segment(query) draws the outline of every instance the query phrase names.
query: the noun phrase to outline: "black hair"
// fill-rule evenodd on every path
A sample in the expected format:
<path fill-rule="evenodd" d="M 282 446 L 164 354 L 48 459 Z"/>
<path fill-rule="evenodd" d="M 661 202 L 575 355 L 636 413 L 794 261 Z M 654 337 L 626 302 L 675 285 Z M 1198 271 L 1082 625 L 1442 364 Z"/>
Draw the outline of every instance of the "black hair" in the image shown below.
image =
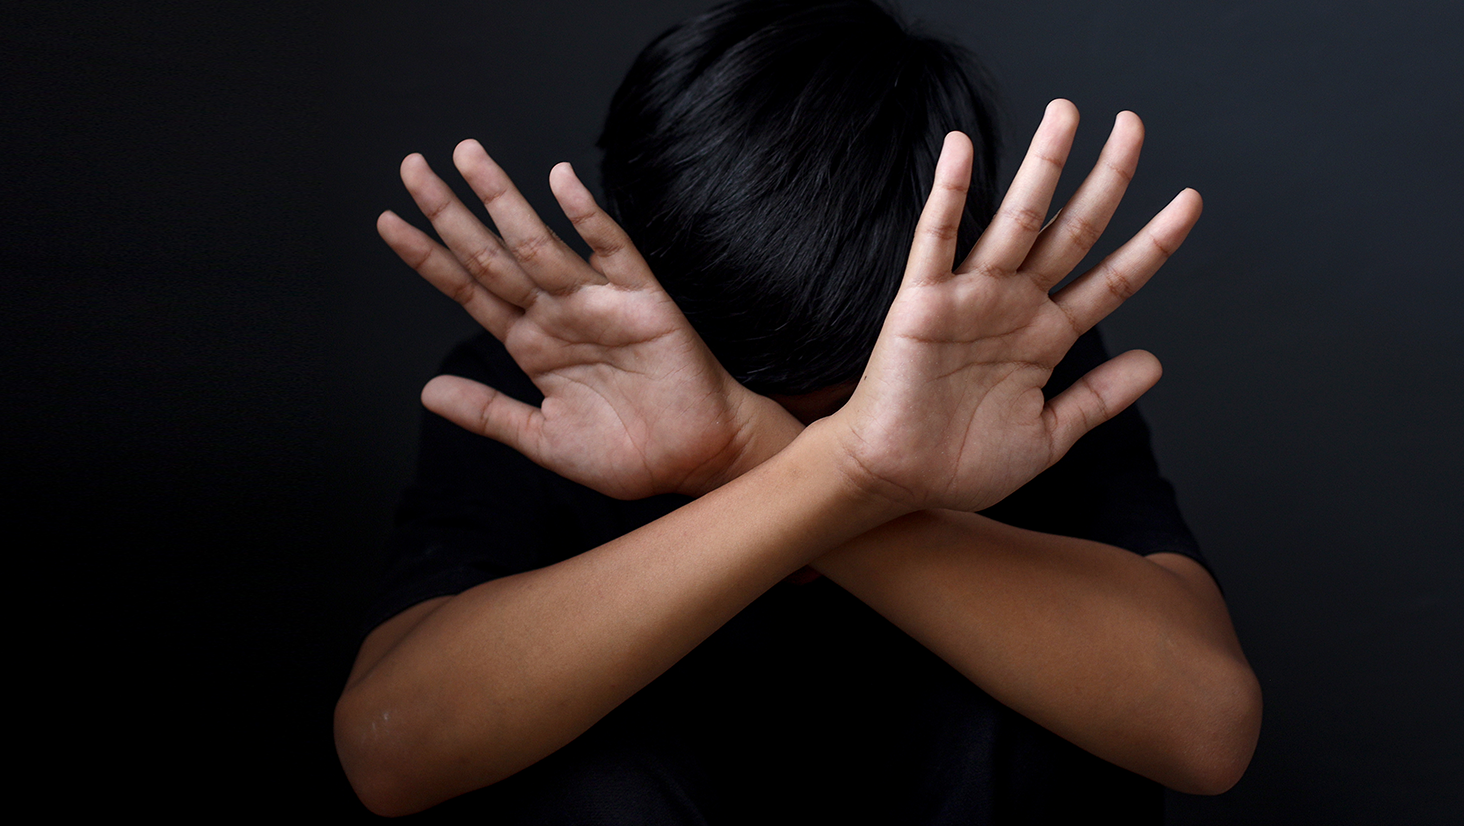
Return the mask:
<path fill-rule="evenodd" d="M 964 130 L 974 142 L 977 161 L 957 247 L 963 257 L 995 211 L 997 132 L 988 81 L 968 53 L 954 44 L 917 34 L 874 0 L 733 0 L 666 30 L 639 55 L 614 97 L 600 143 L 605 204 L 641 249 L 658 278 L 729 372 L 757 393 L 798 394 L 858 379 L 900 282 L 914 229 L 928 192 L 945 133 Z"/>

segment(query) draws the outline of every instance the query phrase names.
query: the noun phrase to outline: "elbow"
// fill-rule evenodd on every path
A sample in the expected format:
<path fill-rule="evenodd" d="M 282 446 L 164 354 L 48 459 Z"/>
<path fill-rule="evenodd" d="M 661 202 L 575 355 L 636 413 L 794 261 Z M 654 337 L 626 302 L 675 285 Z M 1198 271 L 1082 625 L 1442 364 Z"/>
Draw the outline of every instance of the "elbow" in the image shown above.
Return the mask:
<path fill-rule="evenodd" d="M 361 803 L 373 814 L 384 817 L 399 817 L 424 811 L 428 806 L 414 804 L 410 795 L 398 784 L 393 782 L 394 778 L 390 774 L 368 773 L 352 773 L 348 771 L 348 778 Z"/>
<path fill-rule="evenodd" d="M 1199 795 L 1216 795 L 1226 792 L 1241 779 L 1249 765 L 1258 741 L 1262 711 L 1261 689 L 1253 672 L 1243 660 L 1231 660 L 1219 667 L 1198 697 L 1173 746 L 1175 756 L 1163 784 L 1176 791 Z"/>
<path fill-rule="evenodd" d="M 377 767 L 353 771 L 347 768 L 347 776 L 359 800 L 373 814 L 384 817 L 398 817 L 417 813 L 429 808 L 431 804 L 419 804 L 411 794 L 411 790 L 402 783 L 400 775 Z"/>
<path fill-rule="evenodd" d="M 394 817 L 420 812 L 440 801 L 425 799 L 407 754 L 409 750 L 403 743 L 399 733 L 390 724 L 390 713 L 366 707 L 353 692 L 347 691 L 337 703 L 334 718 L 334 734 L 337 753 L 343 769 L 355 793 L 366 808 L 376 815 Z"/>

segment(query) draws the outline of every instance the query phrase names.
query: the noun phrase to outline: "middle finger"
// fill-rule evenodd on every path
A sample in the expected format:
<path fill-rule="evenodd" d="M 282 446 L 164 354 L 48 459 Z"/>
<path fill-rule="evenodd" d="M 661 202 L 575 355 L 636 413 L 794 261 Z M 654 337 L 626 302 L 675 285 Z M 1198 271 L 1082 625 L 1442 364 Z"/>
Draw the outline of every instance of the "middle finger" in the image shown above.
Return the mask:
<path fill-rule="evenodd" d="M 1094 168 L 1069 201 L 1041 233 L 1022 266 L 1044 290 L 1049 289 L 1067 275 L 1091 249 L 1106 228 L 1135 172 L 1144 136 L 1143 124 L 1133 112 L 1121 112 L 1116 118 L 1112 132 Z"/>
<path fill-rule="evenodd" d="M 1048 106 L 1042 122 L 1035 133 L 1027 154 L 997 212 L 957 272 L 981 271 L 992 274 L 1010 274 L 1018 270 L 1044 225 L 1046 214 L 1077 128 L 1078 114 L 1076 107 L 1067 100 L 1054 100 Z"/>

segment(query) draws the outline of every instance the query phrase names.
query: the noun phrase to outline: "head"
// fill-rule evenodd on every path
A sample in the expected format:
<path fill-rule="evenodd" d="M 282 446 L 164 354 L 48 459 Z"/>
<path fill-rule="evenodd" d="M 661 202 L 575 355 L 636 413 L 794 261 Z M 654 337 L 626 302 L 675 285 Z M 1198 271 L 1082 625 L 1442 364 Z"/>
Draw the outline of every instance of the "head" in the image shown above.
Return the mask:
<path fill-rule="evenodd" d="M 915 33 L 874 0 L 732 0 L 667 30 L 640 54 L 613 99 L 600 144 L 605 204 L 642 250 L 655 273 L 727 370 L 756 392 L 787 397 L 857 382 L 897 289 L 945 134 L 958 129 L 971 136 L 978 156 L 958 242 L 963 256 L 994 212 L 997 134 L 988 88 L 970 56 L 952 44 Z"/>

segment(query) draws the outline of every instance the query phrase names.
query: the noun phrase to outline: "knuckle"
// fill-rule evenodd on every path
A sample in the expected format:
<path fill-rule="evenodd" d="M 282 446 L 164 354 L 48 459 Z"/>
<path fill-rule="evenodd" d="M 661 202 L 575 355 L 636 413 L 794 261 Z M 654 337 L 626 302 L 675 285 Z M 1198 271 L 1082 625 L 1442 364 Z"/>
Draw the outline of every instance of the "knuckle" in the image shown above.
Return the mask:
<path fill-rule="evenodd" d="M 457 303 L 465 307 L 469 305 L 477 297 L 477 287 L 470 279 L 461 279 L 452 283 L 445 292 Z"/>
<path fill-rule="evenodd" d="M 1116 267 L 1111 262 L 1105 261 L 1102 265 L 1103 283 L 1109 292 L 1120 301 L 1127 301 L 1137 290 L 1137 286 L 1129 275 Z"/>
<path fill-rule="evenodd" d="M 996 279 L 1005 277 L 1011 274 L 1005 269 L 998 266 L 991 262 L 983 260 L 979 260 L 974 263 L 969 272 L 979 278 L 987 278 Z"/>
<path fill-rule="evenodd" d="M 1009 206 L 1005 205 L 998 211 L 1004 220 L 1013 224 L 1019 229 L 1026 232 L 1037 232 L 1042 228 L 1046 215 L 1034 209 L 1024 206 Z"/>
<path fill-rule="evenodd" d="M 1065 166 L 1066 160 L 1065 156 L 1056 155 L 1034 151 L 1031 156 L 1041 163 L 1047 164 L 1060 171 Z"/>
<path fill-rule="evenodd" d="M 921 235 L 931 240 L 941 242 L 947 242 L 955 240 L 958 235 L 958 226 L 943 222 L 933 222 L 933 223 L 921 226 L 919 231 Z"/>
<path fill-rule="evenodd" d="M 1061 311 L 1074 336 L 1081 336 L 1086 330 L 1074 311 L 1064 303 L 1059 302 L 1057 305 Z"/>
<path fill-rule="evenodd" d="M 449 197 L 440 197 L 428 200 L 427 203 L 421 205 L 422 212 L 429 221 L 435 224 L 437 219 L 450 209 L 453 204 L 453 199 Z"/>
<path fill-rule="evenodd" d="M 1060 226 L 1073 244 L 1084 251 L 1092 248 L 1102 236 L 1103 229 L 1087 218 L 1076 216 L 1072 216 L 1061 222 Z"/>
<path fill-rule="evenodd" d="M 1175 245 L 1167 244 L 1159 238 L 1151 231 L 1145 233 L 1149 242 L 1158 253 L 1165 260 L 1172 256 L 1176 249 Z"/>
<path fill-rule="evenodd" d="M 598 228 L 600 214 L 597 209 L 592 208 L 578 211 L 574 214 L 570 214 L 566 211 L 566 216 L 576 228 Z"/>
<path fill-rule="evenodd" d="M 430 247 L 414 247 L 402 251 L 403 260 L 414 270 L 421 273 L 433 256 L 434 250 Z"/>
<path fill-rule="evenodd" d="M 1109 172 L 1117 177 L 1126 185 L 1131 182 L 1134 176 L 1135 171 L 1132 167 L 1120 166 L 1110 161 L 1101 161 L 1104 168 Z"/>
<path fill-rule="evenodd" d="M 482 276 L 489 274 L 502 254 L 500 247 L 495 243 L 486 243 L 477 248 L 474 252 L 467 256 L 464 262 L 469 270 L 475 275 Z"/>
<path fill-rule="evenodd" d="M 491 184 L 484 186 L 484 189 L 479 194 L 481 200 L 485 207 L 489 207 L 509 193 L 511 190 L 511 186 L 504 182 L 495 181 Z"/>
<path fill-rule="evenodd" d="M 1090 410 L 1085 410 L 1085 421 L 1089 426 L 1089 430 L 1098 425 L 1111 419 L 1113 415 L 1110 403 L 1103 393 L 1094 384 L 1091 380 L 1085 378 L 1084 382 L 1091 395 L 1092 405 Z"/>
<path fill-rule="evenodd" d="M 515 259 L 522 263 L 527 264 L 531 263 L 541 256 L 545 249 L 553 243 L 553 237 L 546 232 L 532 235 L 511 245 L 509 250 Z"/>
<path fill-rule="evenodd" d="M 491 438 L 498 432 L 497 421 L 495 415 L 497 392 L 490 390 L 485 398 L 478 406 L 476 413 L 476 429 L 478 433 Z"/>
<path fill-rule="evenodd" d="M 603 259 L 607 259 L 616 257 L 623 252 L 626 246 L 622 239 L 614 237 L 610 237 L 602 240 L 595 244 L 594 249 L 596 255 Z"/>
<path fill-rule="evenodd" d="M 626 245 L 626 240 L 616 225 L 596 208 L 568 217 L 582 237 L 591 247 L 595 254 L 602 258 L 614 257 L 623 251 Z"/>

